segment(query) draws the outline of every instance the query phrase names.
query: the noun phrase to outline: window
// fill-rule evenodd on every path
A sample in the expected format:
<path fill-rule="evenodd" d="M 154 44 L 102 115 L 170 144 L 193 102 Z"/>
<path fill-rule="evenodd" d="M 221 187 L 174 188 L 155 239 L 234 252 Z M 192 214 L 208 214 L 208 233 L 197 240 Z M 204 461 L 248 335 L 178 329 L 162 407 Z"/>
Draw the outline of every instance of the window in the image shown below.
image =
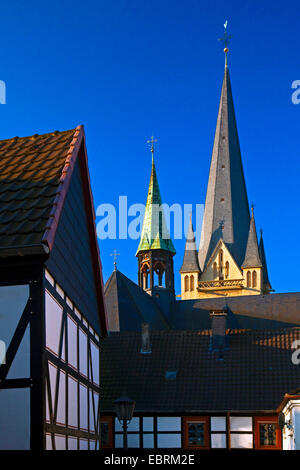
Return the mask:
<path fill-rule="evenodd" d="M 185 292 L 188 292 L 189 290 L 189 277 L 186 275 L 184 278 L 184 288 Z"/>
<path fill-rule="evenodd" d="M 194 277 L 195 276 L 191 275 L 190 280 L 190 291 L 193 291 L 194 289 Z"/>
<path fill-rule="evenodd" d="M 253 288 L 257 287 L 257 272 L 255 271 L 253 271 L 252 276 L 252 286 Z"/>
<path fill-rule="evenodd" d="M 225 448 L 227 447 L 226 436 L 226 417 L 224 416 L 219 416 L 215 417 L 211 417 L 210 427 L 211 433 L 211 448 Z"/>
<path fill-rule="evenodd" d="M 100 423 L 101 429 L 101 434 L 100 447 L 103 448 L 112 448 L 113 446 L 112 431 L 113 418 L 112 417 L 108 417 L 102 416 L 101 419 L 101 425 Z"/>
<path fill-rule="evenodd" d="M 217 278 L 218 271 L 217 267 L 217 263 L 215 262 L 214 261 L 213 268 L 213 275 L 214 279 Z"/>
<path fill-rule="evenodd" d="M 45 291 L 45 305 L 46 327 L 46 348 L 57 356 L 58 356 L 59 352 L 59 345 L 61 332 L 63 313 L 63 309 L 57 301 L 50 295 L 48 291 Z"/>
<path fill-rule="evenodd" d="M 247 287 L 250 288 L 251 286 L 251 273 L 249 270 L 247 273 Z"/>
<path fill-rule="evenodd" d="M 265 415 L 260 417 L 255 417 L 255 448 L 260 449 L 272 450 L 281 449 L 281 432 L 278 426 L 277 420 L 277 416 L 266 417 Z"/>
<path fill-rule="evenodd" d="M 230 448 L 253 448 L 253 436 L 252 417 L 243 417 L 235 416 L 230 418 Z"/>
<path fill-rule="evenodd" d="M 209 417 L 184 417 L 184 448 L 189 449 L 209 449 L 209 440 L 208 423 Z"/>
<path fill-rule="evenodd" d="M 228 278 L 229 276 L 229 263 L 230 262 L 226 261 L 225 268 L 225 277 Z"/>
<path fill-rule="evenodd" d="M 128 444 L 128 448 L 140 448 L 140 417 L 133 417 L 128 426 L 127 440 Z M 116 417 L 115 419 L 115 448 L 123 448 L 123 430 L 122 425 Z"/>

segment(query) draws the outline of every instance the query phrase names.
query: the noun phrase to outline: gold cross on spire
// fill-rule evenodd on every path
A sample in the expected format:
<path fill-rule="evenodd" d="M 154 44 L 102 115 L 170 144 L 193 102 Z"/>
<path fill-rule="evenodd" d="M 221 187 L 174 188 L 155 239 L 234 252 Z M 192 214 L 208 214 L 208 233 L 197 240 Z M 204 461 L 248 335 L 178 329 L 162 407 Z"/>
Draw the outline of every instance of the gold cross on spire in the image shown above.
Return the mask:
<path fill-rule="evenodd" d="M 114 249 L 113 253 L 112 253 L 109 255 L 114 257 L 114 269 L 116 272 L 117 268 L 117 257 L 121 255 L 120 254 L 119 252 L 118 254 L 116 249 Z"/>
<path fill-rule="evenodd" d="M 227 25 L 228 27 L 228 22 L 226 19 L 226 22 L 224 24 L 224 35 L 222 38 L 218 38 L 220 39 L 218 40 L 223 42 L 225 47 L 224 46 L 225 60 L 225 64 L 227 67 L 227 55 L 229 50 L 228 47 L 230 40 L 233 37 L 228 34 Z"/>
<path fill-rule="evenodd" d="M 150 140 L 147 141 L 148 144 L 151 144 L 151 151 L 153 155 L 154 152 L 154 145 L 158 140 L 153 138 L 155 137 L 153 135 Z"/>

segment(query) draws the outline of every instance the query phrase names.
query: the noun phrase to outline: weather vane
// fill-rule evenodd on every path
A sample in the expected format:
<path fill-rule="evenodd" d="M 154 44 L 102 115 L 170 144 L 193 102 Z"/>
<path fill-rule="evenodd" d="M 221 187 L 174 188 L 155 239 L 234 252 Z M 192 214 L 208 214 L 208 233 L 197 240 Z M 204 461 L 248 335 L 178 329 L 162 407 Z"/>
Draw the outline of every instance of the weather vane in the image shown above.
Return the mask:
<path fill-rule="evenodd" d="M 226 22 L 224 24 L 224 36 L 221 38 L 218 39 L 223 42 L 225 47 L 224 46 L 225 60 L 225 64 L 227 67 L 227 55 L 229 50 L 228 47 L 230 40 L 233 37 L 228 34 L 227 25 L 228 27 L 228 22 L 226 19 Z"/>
<path fill-rule="evenodd" d="M 148 144 L 151 144 L 151 151 L 153 155 L 154 152 L 154 145 L 158 140 L 153 138 L 155 137 L 153 135 L 150 140 L 147 141 Z"/>
<path fill-rule="evenodd" d="M 119 252 L 118 254 L 116 249 L 114 249 L 113 253 L 112 253 L 109 255 L 114 257 L 114 269 L 116 272 L 117 268 L 117 257 L 121 255 L 120 254 Z"/>

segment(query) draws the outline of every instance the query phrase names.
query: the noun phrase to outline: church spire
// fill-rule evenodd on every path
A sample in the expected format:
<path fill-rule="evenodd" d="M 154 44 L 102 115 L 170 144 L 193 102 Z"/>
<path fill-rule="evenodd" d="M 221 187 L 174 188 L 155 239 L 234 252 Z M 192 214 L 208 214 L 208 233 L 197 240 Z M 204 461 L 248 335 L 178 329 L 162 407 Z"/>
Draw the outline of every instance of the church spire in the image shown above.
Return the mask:
<path fill-rule="evenodd" d="M 140 241 L 136 255 L 141 251 L 159 249 L 168 251 L 175 254 L 176 252 L 166 226 L 164 214 L 162 208 L 162 201 L 159 188 L 154 159 L 154 143 L 158 141 L 152 137 L 148 143 L 151 143 L 152 163 L 152 167 L 145 212 L 141 236 Z"/>
<path fill-rule="evenodd" d="M 262 267 L 262 263 L 259 254 L 259 253 L 256 228 L 254 216 L 254 209 L 252 205 L 251 211 L 252 213 L 250 223 L 249 232 L 246 251 L 245 258 L 242 265 L 242 268 Z"/>
<path fill-rule="evenodd" d="M 192 222 L 192 214 L 191 214 L 186 242 L 183 263 L 180 269 L 179 273 L 192 272 L 196 272 L 200 273 L 200 269 L 198 259 L 198 255 L 195 241 L 195 237 Z"/>
<path fill-rule="evenodd" d="M 152 167 L 142 230 L 140 241 L 136 255 L 138 259 L 138 280 L 139 286 L 152 295 L 154 288 L 158 286 L 159 288 L 166 287 L 174 296 L 174 274 L 173 257 L 176 252 L 167 229 L 157 177 L 154 160 L 154 144 L 156 141 L 153 137 L 147 142 L 151 144 L 152 162 Z"/>
<path fill-rule="evenodd" d="M 263 232 L 261 229 L 260 234 L 259 253 L 262 264 L 263 276 L 263 291 L 267 293 L 271 291 L 272 287 L 269 280 L 268 273 L 266 258 L 264 246 L 263 237 Z"/>
<path fill-rule="evenodd" d="M 222 226 L 222 237 L 236 261 L 240 267 L 244 257 L 248 234 L 250 217 L 247 193 L 245 183 L 238 135 L 228 66 L 226 64 L 225 68 L 214 142 L 208 183 L 199 252 L 199 260 L 200 268 L 204 271 L 207 263 L 220 238 L 220 226 Z"/>

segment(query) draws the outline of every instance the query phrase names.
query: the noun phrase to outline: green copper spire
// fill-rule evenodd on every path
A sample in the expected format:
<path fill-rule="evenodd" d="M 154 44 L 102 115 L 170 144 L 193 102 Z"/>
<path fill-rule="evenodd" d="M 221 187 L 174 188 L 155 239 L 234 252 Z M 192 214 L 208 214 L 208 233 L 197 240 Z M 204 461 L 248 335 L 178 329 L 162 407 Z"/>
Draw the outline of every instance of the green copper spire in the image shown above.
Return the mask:
<path fill-rule="evenodd" d="M 156 250 L 164 250 L 175 254 L 176 252 L 166 226 L 161 197 L 158 183 L 154 161 L 154 143 L 155 141 L 152 136 L 151 144 L 152 160 L 152 168 L 146 206 L 141 236 L 140 241 L 136 255 L 141 251 Z"/>

